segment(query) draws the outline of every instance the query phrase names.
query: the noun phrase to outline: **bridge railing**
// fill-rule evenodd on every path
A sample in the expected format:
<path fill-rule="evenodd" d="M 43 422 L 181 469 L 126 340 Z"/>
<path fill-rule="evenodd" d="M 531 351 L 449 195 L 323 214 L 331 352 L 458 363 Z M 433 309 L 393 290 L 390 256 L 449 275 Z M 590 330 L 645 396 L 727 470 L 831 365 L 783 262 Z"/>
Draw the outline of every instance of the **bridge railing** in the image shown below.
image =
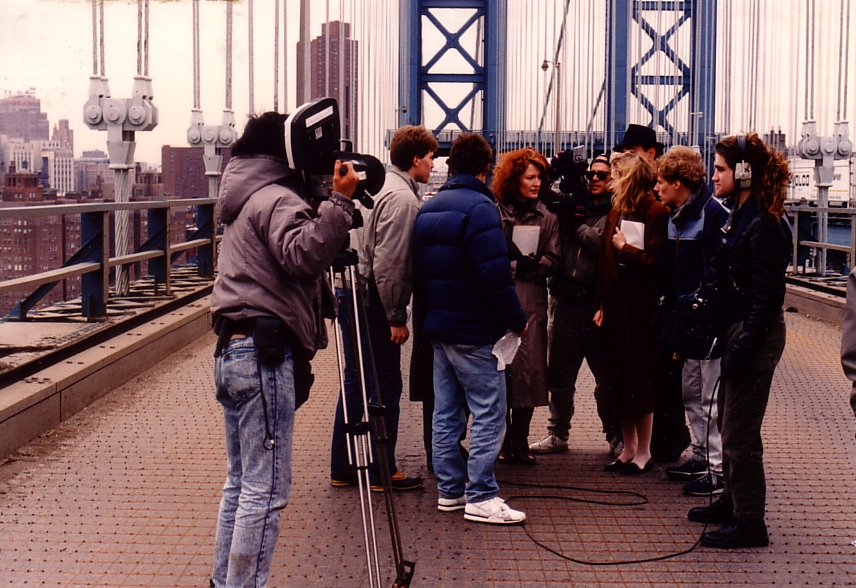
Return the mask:
<path fill-rule="evenodd" d="M 81 276 L 81 312 L 84 317 L 92 319 L 106 316 L 109 293 L 110 269 L 148 260 L 150 273 L 154 278 L 154 289 L 163 288 L 167 296 L 172 295 L 171 264 L 184 252 L 197 247 L 198 275 L 205 277 L 213 277 L 215 265 L 216 245 L 220 238 L 216 233 L 216 198 L 118 203 L 67 204 L 0 208 L 0 224 L 7 220 L 34 220 L 48 217 L 80 214 L 81 247 L 58 268 L 0 282 L 0 293 L 34 290 L 14 308 L 7 318 L 24 320 L 31 309 L 57 284 L 69 278 Z M 118 257 L 110 257 L 110 214 L 122 210 L 146 210 L 148 214 L 148 238 L 135 252 Z M 172 243 L 171 210 L 196 207 L 197 228 L 184 242 Z"/>
<path fill-rule="evenodd" d="M 786 211 L 792 223 L 794 237 L 793 242 L 793 275 L 808 274 L 805 264 L 800 264 L 800 247 L 806 247 L 813 252 L 820 250 L 843 252 L 847 255 L 846 265 L 851 269 L 856 259 L 856 208 L 832 207 L 820 207 L 801 205 L 786 205 Z M 817 213 L 827 213 L 829 224 L 837 224 L 849 228 L 849 244 L 838 244 L 827 242 L 819 242 L 812 238 L 803 238 L 811 234 L 811 227 L 815 222 Z"/>

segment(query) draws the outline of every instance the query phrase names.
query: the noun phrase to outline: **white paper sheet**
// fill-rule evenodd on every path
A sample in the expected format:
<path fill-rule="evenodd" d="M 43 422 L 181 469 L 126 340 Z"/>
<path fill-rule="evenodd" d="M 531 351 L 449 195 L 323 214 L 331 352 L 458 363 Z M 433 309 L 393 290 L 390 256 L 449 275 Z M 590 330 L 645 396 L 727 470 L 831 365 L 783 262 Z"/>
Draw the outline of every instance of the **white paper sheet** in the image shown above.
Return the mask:
<path fill-rule="evenodd" d="M 512 242 L 516 245 L 523 255 L 535 255 L 537 249 L 540 232 L 540 227 L 536 226 L 516 225 L 513 227 Z"/>
<path fill-rule="evenodd" d="M 641 250 L 644 250 L 644 235 L 645 227 L 644 223 L 622 219 L 620 229 L 624 233 L 627 243 Z"/>
<path fill-rule="evenodd" d="M 497 341 L 492 350 L 492 354 L 497 358 L 497 371 L 503 371 L 507 365 L 512 362 L 516 354 L 521 343 L 521 338 L 516 333 L 509 331 L 502 338 Z"/>

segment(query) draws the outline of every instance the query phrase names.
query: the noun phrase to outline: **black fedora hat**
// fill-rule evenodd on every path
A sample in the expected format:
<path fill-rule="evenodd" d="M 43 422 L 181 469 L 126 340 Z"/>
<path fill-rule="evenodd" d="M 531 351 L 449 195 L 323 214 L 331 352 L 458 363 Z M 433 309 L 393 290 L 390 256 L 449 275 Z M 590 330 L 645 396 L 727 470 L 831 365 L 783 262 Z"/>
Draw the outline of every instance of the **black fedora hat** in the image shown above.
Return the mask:
<path fill-rule="evenodd" d="M 657 136 L 655 130 L 648 127 L 636 124 L 630 124 L 625 133 L 622 142 L 614 147 L 614 150 L 618 152 L 624 151 L 636 145 L 640 145 L 645 149 L 653 147 L 657 149 L 658 153 L 662 152 L 664 148 L 663 144 L 657 141 Z"/>

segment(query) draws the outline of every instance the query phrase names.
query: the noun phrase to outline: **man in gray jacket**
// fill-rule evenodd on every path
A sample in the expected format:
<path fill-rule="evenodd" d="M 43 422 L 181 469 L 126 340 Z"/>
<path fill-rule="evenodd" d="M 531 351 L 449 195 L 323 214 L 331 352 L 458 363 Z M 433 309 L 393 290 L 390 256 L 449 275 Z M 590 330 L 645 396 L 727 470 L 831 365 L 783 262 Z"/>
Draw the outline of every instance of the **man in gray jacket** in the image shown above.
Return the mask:
<path fill-rule="evenodd" d="M 383 403 L 387 438 L 386 450 L 393 489 L 406 490 L 422 486 L 421 478 L 408 476 L 398 470 L 395 459 L 402 386 L 400 366 L 401 346 L 408 338 L 407 309 L 412 294 L 413 268 L 411 239 L 415 218 L 421 203 L 418 185 L 429 181 L 438 142 L 424 127 L 405 126 L 395 132 L 390 145 L 390 157 L 393 165 L 379 194 L 375 197 L 373 209 L 367 214 L 364 227 L 358 231 L 359 272 L 367 287 L 366 306 L 366 331 L 362 332 L 364 355 L 368 348 L 366 336 L 370 339 L 378 380 L 376 387 L 371 380 L 371 370 L 365 357 L 365 371 L 369 376 L 369 391 L 373 396 L 379 388 L 380 398 L 371 399 Z M 353 345 L 353 326 L 345 309 L 345 293 L 337 290 L 337 299 L 340 305 L 339 322 L 342 329 L 345 358 L 345 393 L 348 407 L 349 423 L 358 422 L 362 409 L 357 355 Z M 331 453 L 331 484 L 336 487 L 348 486 L 356 481 L 353 466 L 348 461 L 346 435 L 340 395 L 335 417 Z M 370 469 L 371 486 L 374 491 L 383 490 L 376 462 Z"/>
<path fill-rule="evenodd" d="M 305 400 L 312 378 L 309 361 L 318 348 L 327 347 L 327 331 L 323 318 L 333 316 L 332 294 L 322 275 L 344 243 L 351 225 L 354 206 L 350 199 L 359 180 L 350 163 L 345 177 L 340 175 L 340 163 L 336 161 L 332 196 L 313 209 L 299 173 L 288 169 L 283 139 L 285 115 L 269 112 L 250 120 L 232 150 L 233 156 L 224 173 L 219 198 L 220 217 L 225 226 L 211 305 L 217 337 L 215 372 L 216 397 L 224 409 L 227 468 L 216 533 L 212 586 L 219 588 L 265 586 L 280 526 L 280 512 L 289 501 L 294 413 L 301 397 Z"/>

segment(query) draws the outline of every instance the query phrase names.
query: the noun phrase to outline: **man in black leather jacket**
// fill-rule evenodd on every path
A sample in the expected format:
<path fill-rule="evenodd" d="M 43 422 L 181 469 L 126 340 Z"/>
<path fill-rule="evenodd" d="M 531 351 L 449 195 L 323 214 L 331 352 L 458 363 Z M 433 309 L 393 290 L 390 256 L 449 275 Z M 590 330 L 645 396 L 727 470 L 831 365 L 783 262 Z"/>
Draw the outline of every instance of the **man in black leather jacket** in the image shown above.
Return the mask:
<path fill-rule="evenodd" d="M 693 508 L 688 516 L 691 521 L 726 525 L 722 529 L 704 534 L 700 543 L 705 546 L 724 549 L 768 546 L 769 540 L 764 520 L 766 492 L 762 454 L 761 428 L 769 396 L 774 371 L 782 355 L 785 343 L 785 325 L 782 310 L 785 292 L 785 271 L 789 261 L 792 239 L 783 204 L 790 177 L 787 160 L 753 133 L 744 136 L 728 137 L 717 143 L 713 179 L 717 196 L 729 198 L 734 208 L 723 229 L 725 242 L 712 262 L 718 314 L 727 326 L 723 334 L 724 346 L 718 402 L 723 451 L 724 493 L 712 506 Z"/>

